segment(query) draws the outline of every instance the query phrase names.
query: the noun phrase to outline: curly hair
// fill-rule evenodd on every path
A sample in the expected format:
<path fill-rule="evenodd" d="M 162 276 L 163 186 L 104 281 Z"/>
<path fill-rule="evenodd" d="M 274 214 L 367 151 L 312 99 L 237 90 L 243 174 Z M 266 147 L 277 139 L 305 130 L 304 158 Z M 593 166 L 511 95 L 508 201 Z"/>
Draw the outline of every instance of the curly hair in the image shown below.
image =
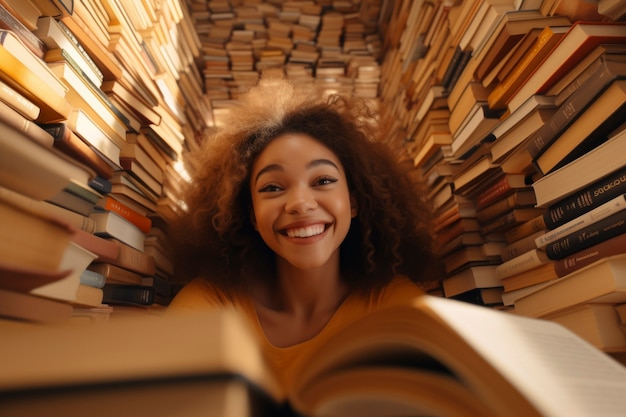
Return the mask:
<path fill-rule="evenodd" d="M 311 86 L 305 91 L 282 79 L 262 79 L 257 86 L 241 97 L 225 123 L 204 141 L 199 151 L 188 156 L 192 179 L 185 193 L 186 214 L 174 221 L 170 228 L 177 277 L 186 280 L 196 277 L 202 277 L 225 288 L 246 287 L 246 281 L 263 279 L 270 283 L 275 279 L 275 256 L 255 230 L 251 221 L 250 170 L 255 159 L 271 140 L 285 133 L 302 133 L 311 136 L 334 152 L 343 164 L 351 194 L 356 200 L 359 210 L 340 249 L 341 276 L 351 288 L 367 290 L 383 286 L 397 274 L 405 274 L 415 281 L 430 281 L 433 264 L 432 240 L 428 226 L 430 219 L 429 207 L 423 200 L 424 193 L 409 164 L 401 162 L 382 141 L 385 130 L 379 113 L 366 100 L 327 94 Z"/>

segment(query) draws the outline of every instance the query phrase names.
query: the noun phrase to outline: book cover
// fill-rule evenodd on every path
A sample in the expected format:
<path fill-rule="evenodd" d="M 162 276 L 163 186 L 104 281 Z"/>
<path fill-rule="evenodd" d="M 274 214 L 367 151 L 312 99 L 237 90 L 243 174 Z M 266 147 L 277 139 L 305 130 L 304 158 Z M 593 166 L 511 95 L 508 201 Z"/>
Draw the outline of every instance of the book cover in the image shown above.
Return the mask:
<path fill-rule="evenodd" d="M 548 229 L 553 229 L 581 215 L 587 211 L 596 207 L 626 192 L 626 166 L 598 180 L 584 188 L 565 197 L 555 203 L 548 208 L 544 214 L 544 221 Z"/>
<path fill-rule="evenodd" d="M 562 132 L 578 118 L 602 93 L 611 83 L 614 79 L 626 77 L 626 62 L 612 61 L 605 59 L 600 60 L 601 65 L 597 70 L 592 77 L 588 78 L 586 82 L 582 83 L 576 91 L 572 94 L 558 108 L 548 123 L 544 124 L 532 137 L 527 144 L 527 151 L 535 161 Z"/>
<path fill-rule="evenodd" d="M 546 207 L 567 196 L 581 189 L 624 166 L 624 161 L 622 155 L 626 154 L 626 128 L 593 149 L 562 167 L 543 176 L 534 181 L 532 185 L 537 199 L 537 206 Z"/>
<path fill-rule="evenodd" d="M 73 132 L 66 123 L 57 123 L 53 124 L 45 124 L 41 125 L 46 132 L 53 137 L 55 147 L 70 156 L 91 167 L 97 174 L 103 178 L 108 179 L 112 178 L 114 171 L 113 167 L 105 160 L 93 149 Z"/>
<path fill-rule="evenodd" d="M 626 231 L 626 211 L 622 210 L 603 219 L 593 223 L 577 231 L 572 232 L 545 246 L 545 251 L 550 259 L 557 260 L 567 256 L 618 235 Z"/>
<path fill-rule="evenodd" d="M 571 220 L 553 229 L 549 230 L 544 234 L 536 239 L 536 247 L 541 248 L 557 240 L 562 237 L 591 225 L 623 210 L 626 208 L 626 194 L 622 194 L 594 208 L 592 208 Z"/>
<path fill-rule="evenodd" d="M 528 317 L 543 317 L 557 312 L 578 304 L 587 303 L 607 303 L 618 304 L 626 301 L 625 285 L 624 281 L 626 264 L 626 255 L 622 254 L 603 258 L 566 276 L 550 282 L 547 286 L 518 299 L 515 303 L 516 312 Z"/>
<path fill-rule="evenodd" d="M 94 211 L 89 215 L 96 223 L 96 229 L 94 233 L 99 236 L 115 238 L 128 245 L 143 252 L 145 239 L 145 234 L 136 226 L 117 213 L 112 211 Z"/>
<path fill-rule="evenodd" d="M 549 54 L 517 90 L 508 103 L 508 110 L 513 111 L 531 95 L 543 93 L 567 72 L 572 66 L 581 61 L 586 54 L 600 44 L 621 43 L 626 39 L 626 26 L 620 23 L 578 21 L 573 23 L 569 31 L 564 35 L 559 43 L 553 48 Z"/>
<path fill-rule="evenodd" d="M 614 81 L 591 105 L 534 160 L 535 165 L 541 173 L 546 174 L 576 159 L 601 144 L 617 131 L 623 130 L 623 115 L 626 108 L 626 79 L 620 79 Z"/>

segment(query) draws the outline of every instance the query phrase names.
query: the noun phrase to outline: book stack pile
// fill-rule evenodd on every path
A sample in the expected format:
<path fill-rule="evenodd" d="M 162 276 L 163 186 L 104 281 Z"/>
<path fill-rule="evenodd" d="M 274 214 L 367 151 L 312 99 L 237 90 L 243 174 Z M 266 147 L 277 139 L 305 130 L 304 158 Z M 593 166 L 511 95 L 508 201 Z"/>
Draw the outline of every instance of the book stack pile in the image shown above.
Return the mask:
<path fill-rule="evenodd" d="M 600 227 L 599 215 L 615 220 L 623 205 L 623 190 L 616 186 L 623 179 L 624 153 L 617 143 L 624 142 L 624 77 L 626 27 L 623 6 L 577 1 L 573 8 L 560 1 L 496 1 L 474 0 L 459 2 L 396 2 L 388 12 L 397 24 L 387 26 L 383 41 L 389 50 L 382 65 L 382 107 L 399 118 L 391 135 L 406 148 L 430 190 L 430 198 L 437 219 L 434 226 L 444 270 L 441 278 L 443 294 L 528 315 L 547 315 L 549 310 L 527 310 L 531 294 L 514 301 L 520 292 L 538 288 L 544 282 L 579 275 L 588 261 L 608 262 L 607 270 L 613 270 L 620 260 L 605 260 L 623 250 L 617 226 L 606 234 L 584 229 L 581 225 Z M 581 170 L 569 167 L 609 146 L 602 168 L 590 166 Z M 626 296 L 616 286 L 604 302 L 615 304 L 626 301 Z M 575 224 L 579 227 L 577 241 L 585 241 L 585 245 L 562 240 Z M 614 251 L 592 252 L 605 238 Z M 565 309 L 567 297 L 552 291 L 553 300 Z M 546 298 L 533 304 L 540 309 L 551 304 Z M 589 301 L 600 296 L 588 290 Z M 617 315 L 613 308 L 611 315 L 614 328 Z M 626 350 L 623 340 L 616 348 Z M 561 242 L 544 241 L 549 236 Z M 570 299 L 574 305 L 587 302 Z M 589 234 L 604 236 L 589 239 Z"/>
<path fill-rule="evenodd" d="M 196 62 L 200 54 L 200 43 L 187 8 L 176 1 L 163 1 L 158 8 L 150 2 L 34 0 L 24 1 L 7 0 L 0 3 L 0 109 L 2 170 L 0 181 L 3 214 L 0 221 L 4 232 L 0 263 L 2 267 L 2 317 L 48 322 L 73 317 L 107 317 L 119 304 L 156 308 L 169 302 L 175 291 L 166 243 L 167 219 L 179 214 L 178 197 L 183 176 L 177 168 L 185 151 L 198 145 L 196 138 L 211 125 L 209 103 L 203 95 L 201 74 Z"/>
<path fill-rule="evenodd" d="M 218 125 L 222 113 L 229 111 L 228 100 L 232 100 L 255 83 L 263 71 L 278 71 L 298 83 L 321 82 L 330 90 L 372 98 L 378 97 L 379 71 L 378 65 L 382 50 L 376 24 L 381 2 L 377 0 L 345 2 L 308 1 L 296 2 L 272 2 L 252 1 L 230 2 L 211 0 L 189 2 L 190 13 L 201 41 L 204 83 L 206 94 L 212 105 L 213 115 Z"/>

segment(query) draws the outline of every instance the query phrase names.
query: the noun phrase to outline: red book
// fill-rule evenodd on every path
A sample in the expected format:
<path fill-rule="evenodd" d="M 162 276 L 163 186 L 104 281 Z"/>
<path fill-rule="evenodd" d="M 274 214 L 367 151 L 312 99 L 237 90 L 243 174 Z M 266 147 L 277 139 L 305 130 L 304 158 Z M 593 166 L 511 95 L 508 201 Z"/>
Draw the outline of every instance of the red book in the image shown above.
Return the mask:
<path fill-rule="evenodd" d="M 96 207 L 109 211 L 113 211 L 132 223 L 145 233 L 149 232 L 153 221 L 148 217 L 138 212 L 121 202 L 110 196 L 103 196 L 96 205 Z"/>

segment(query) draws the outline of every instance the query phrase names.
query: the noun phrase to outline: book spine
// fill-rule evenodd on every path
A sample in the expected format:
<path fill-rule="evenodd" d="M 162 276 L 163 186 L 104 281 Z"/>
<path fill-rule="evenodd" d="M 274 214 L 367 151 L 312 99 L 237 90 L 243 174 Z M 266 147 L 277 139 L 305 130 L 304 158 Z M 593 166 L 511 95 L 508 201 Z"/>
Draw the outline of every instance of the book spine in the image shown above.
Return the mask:
<path fill-rule="evenodd" d="M 101 274 L 105 276 L 107 283 L 122 283 L 138 285 L 142 285 L 142 275 L 131 271 L 108 263 L 98 262 L 94 262 L 88 266 L 88 269 Z"/>
<path fill-rule="evenodd" d="M 604 60 L 601 68 L 572 94 L 561 104 L 548 123 L 546 123 L 532 136 L 527 145 L 526 150 L 534 161 L 541 155 L 541 154 L 558 136 L 562 131 L 574 121 L 613 80 L 617 78 L 620 72 L 610 66 L 610 61 Z"/>
<path fill-rule="evenodd" d="M 625 209 L 626 207 L 626 195 L 621 195 L 595 208 L 588 211 L 574 219 L 552 230 L 537 238 L 535 243 L 539 249 L 544 246 L 555 241 L 561 237 L 582 229 L 609 216 Z"/>
<path fill-rule="evenodd" d="M 585 212 L 598 206 L 622 194 L 626 193 L 626 166 L 614 173 L 605 177 L 583 189 L 561 200 L 557 203 L 548 208 L 544 215 L 544 219 L 547 229 L 551 230 L 576 218 Z"/>
<path fill-rule="evenodd" d="M 119 202 L 109 196 L 106 196 L 97 203 L 97 206 L 105 210 L 115 212 L 132 223 L 145 233 L 149 233 L 151 226 L 151 219 L 142 215 L 134 210 Z"/>
<path fill-rule="evenodd" d="M 27 119 L 8 105 L 1 101 L 0 102 L 0 121 L 6 123 L 6 125 L 22 132 L 38 143 L 46 147 L 50 147 L 53 146 L 54 141 L 51 135 L 32 121 Z"/>
<path fill-rule="evenodd" d="M 623 210 L 580 230 L 572 233 L 556 241 L 549 244 L 545 247 L 545 251 L 549 258 L 553 260 L 558 260 L 570 255 L 625 232 L 626 232 L 626 211 Z"/>
<path fill-rule="evenodd" d="M 110 263 L 114 265 L 123 268 L 124 268 L 136 273 L 147 276 L 153 275 L 156 271 L 156 267 L 154 258 L 141 251 L 136 249 L 113 238 L 107 238 L 107 240 L 115 242 L 119 248 L 119 257 Z"/>
<path fill-rule="evenodd" d="M 80 284 L 85 285 L 96 288 L 103 288 L 106 282 L 106 278 L 102 274 L 86 269 L 81 273 L 80 278 Z"/>
<path fill-rule="evenodd" d="M 496 267 L 496 276 L 501 279 L 509 277 L 514 275 L 537 267 L 549 261 L 549 260 L 544 252 L 538 249 L 531 249 L 531 250 L 501 264 Z"/>
<path fill-rule="evenodd" d="M 523 76 L 536 61 L 545 54 L 545 46 L 555 33 L 547 26 L 535 41 L 533 45 L 524 55 L 519 62 L 507 77 L 494 88 L 487 99 L 489 106 L 494 109 L 501 108 L 505 108 L 507 100 L 517 84 L 521 80 Z"/>
<path fill-rule="evenodd" d="M 506 241 L 512 243 L 532 234 L 547 229 L 542 215 L 535 218 L 521 224 L 510 229 L 505 232 L 505 237 Z"/>
<path fill-rule="evenodd" d="M 78 75 L 81 79 L 97 97 L 125 127 L 129 127 L 130 123 L 129 119 L 111 102 L 109 98 L 89 77 L 72 57 L 64 50 L 61 51 L 62 55 L 67 63 Z"/>
<path fill-rule="evenodd" d="M 88 64 L 90 68 L 96 74 L 98 81 L 102 82 L 104 78 L 103 74 L 97 65 L 72 32 L 66 25 L 63 21 L 58 20 L 57 23 L 61 30 L 66 34 L 69 39 L 75 46 L 81 54 L 83 58 Z"/>
<path fill-rule="evenodd" d="M 103 303 L 117 305 L 129 305 L 148 306 L 154 304 L 154 291 L 152 287 L 142 286 L 119 284 L 106 284 L 103 289 Z"/>
<path fill-rule="evenodd" d="M 47 49 L 44 43 L 22 23 L 5 8 L 3 4 L 0 4 L 0 28 L 10 30 L 20 39 L 29 50 L 42 60 L 45 55 Z"/>
<path fill-rule="evenodd" d="M 492 203 L 512 190 L 509 179 L 506 175 L 500 179 L 489 187 L 480 193 L 476 198 L 476 206 L 477 210 L 478 210 Z"/>
<path fill-rule="evenodd" d="M 77 136 L 63 123 L 45 124 L 41 126 L 54 138 L 54 146 L 63 152 L 79 161 L 84 163 L 91 167 L 98 175 L 106 179 L 112 178 L 114 171 L 112 167 L 107 163 L 90 147 Z"/>
<path fill-rule="evenodd" d="M 590 264 L 595 262 L 600 259 L 610 256 L 621 254 L 626 252 L 626 232 L 591 246 L 559 260 L 555 262 L 555 271 L 559 277 L 563 277 Z"/>
<path fill-rule="evenodd" d="M 69 102 L 64 97 L 60 95 L 40 77 L 8 51 L 4 46 L 0 45 L 0 78 L 10 86 L 40 107 L 40 114 L 37 121 L 42 122 L 54 122 L 67 119 L 70 113 L 72 108 Z"/>
<path fill-rule="evenodd" d="M 501 258 L 503 262 L 508 261 L 529 251 L 537 248 L 535 242 L 536 238 L 546 232 L 542 230 L 520 239 L 514 242 L 510 243 L 501 250 Z"/>
<path fill-rule="evenodd" d="M 38 116 L 40 112 L 39 107 L 5 83 L 0 80 L 0 99 L 14 110 L 16 111 L 29 120 L 35 120 Z"/>

